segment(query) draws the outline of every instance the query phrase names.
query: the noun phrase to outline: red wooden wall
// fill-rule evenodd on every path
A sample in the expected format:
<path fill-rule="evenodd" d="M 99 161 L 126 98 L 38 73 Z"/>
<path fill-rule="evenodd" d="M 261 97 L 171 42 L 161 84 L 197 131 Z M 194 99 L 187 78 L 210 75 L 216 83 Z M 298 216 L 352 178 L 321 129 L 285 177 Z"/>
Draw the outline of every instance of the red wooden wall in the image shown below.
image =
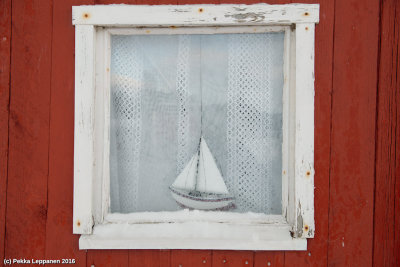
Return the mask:
<path fill-rule="evenodd" d="M 259 266 L 400 266 L 400 0 L 304 0 L 308 3 L 320 3 L 320 23 L 316 26 L 315 161 L 315 201 L 316 237 L 308 242 L 308 252 L 204 251 L 171 250 L 79 251 L 78 236 L 72 234 L 74 82 L 74 28 L 71 23 L 71 5 L 120 3 L 139 4 L 255 3 L 259 0 L 38 0 L 0 0 L 0 258 L 20 258 L 53 259 L 76 258 L 76 266 L 133 266 L 138 267 L 163 266 Z M 267 3 L 290 3 L 290 0 L 272 0 Z"/>

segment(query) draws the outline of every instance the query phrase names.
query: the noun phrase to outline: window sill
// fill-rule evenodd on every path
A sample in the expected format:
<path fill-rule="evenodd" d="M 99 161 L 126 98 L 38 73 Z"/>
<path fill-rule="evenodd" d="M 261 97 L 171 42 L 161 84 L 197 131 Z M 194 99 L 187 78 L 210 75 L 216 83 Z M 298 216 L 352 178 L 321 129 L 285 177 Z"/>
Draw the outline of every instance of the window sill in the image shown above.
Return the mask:
<path fill-rule="evenodd" d="M 200 222 L 188 221 L 190 222 L 174 223 L 134 224 L 124 223 L 109 223 L 97 225 L 93 228 L 93 234 L 81 236 L 79 242 L 79 249 L 212 249 L 243 250 L 307 250 L 307 240 L 300 238 L 292 238 L 290 234 L 290 226 L 287 224 L 232 224 L 212 222 Z"/>

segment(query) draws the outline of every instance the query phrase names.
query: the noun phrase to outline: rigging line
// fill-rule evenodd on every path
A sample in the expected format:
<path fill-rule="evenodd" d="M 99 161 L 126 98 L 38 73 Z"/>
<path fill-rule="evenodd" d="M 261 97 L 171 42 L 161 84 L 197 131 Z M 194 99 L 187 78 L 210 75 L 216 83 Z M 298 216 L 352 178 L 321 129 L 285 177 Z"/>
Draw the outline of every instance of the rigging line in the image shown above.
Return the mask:
<path fill-rule="evenodd" d="M 200 39 L 199 46 L 199 55 L 200 75 L 200 136 L 198 148 L 199 158 L 198 156 L 197 168 L 195 184 L 195 191 L 197 191 L 198 183 L 198 170 L 200 158 L 201 143 L 203 130 L 203 99 L 202 80 L 202 37 L 200 34 L 199 39 Z"/>
<path fill-rule="evenodd" d="M 193 157 L 190 162 L 190 166 L 187 172 L 186 176 L 185 185 L 185 190 L 187 187 L 188 179 L 190 171 L 194 162 Z"/>
<path fill-rule="evenodd" d="M 204 190 L 208 190 L 206 189 L 207 187 L 207 183 L 206 185 L 207 179 L 205 169 L 204 153 L 201 153 L 201 158 L 203 162 L 202 168 L 203 166 L 204 180 Z"/>

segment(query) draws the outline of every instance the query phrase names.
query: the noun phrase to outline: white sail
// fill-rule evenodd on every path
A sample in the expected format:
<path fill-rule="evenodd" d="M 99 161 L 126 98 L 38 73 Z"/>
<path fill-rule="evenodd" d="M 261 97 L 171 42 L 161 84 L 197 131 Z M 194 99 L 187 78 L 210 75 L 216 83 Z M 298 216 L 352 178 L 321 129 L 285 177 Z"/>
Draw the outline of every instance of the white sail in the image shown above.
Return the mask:
<path fill-rule="evenodd" d="M 202 136 L 200 146 L 200 155 L 198 169 L 196 190 L 202 192 L 209 193 L 224 194 L 228 194 L 227 188 L 221 174 L 210 151 L 208 146 L 203 137 Z"/>
<path fill-rule="evenodd" d="M 176 179 L 172 185 L 174 188 L 190 190 L 195 190 L 198 160 L 199 157 L 197 152 L 191 159 Z"/>

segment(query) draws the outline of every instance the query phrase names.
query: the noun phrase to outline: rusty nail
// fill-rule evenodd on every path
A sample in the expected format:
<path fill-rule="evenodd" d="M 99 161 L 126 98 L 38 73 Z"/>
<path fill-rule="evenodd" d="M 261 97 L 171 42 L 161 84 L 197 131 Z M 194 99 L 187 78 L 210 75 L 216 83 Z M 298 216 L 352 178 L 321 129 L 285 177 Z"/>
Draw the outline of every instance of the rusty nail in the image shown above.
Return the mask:
<path fill-rule="evenodd" d="M 304 229 L 306 230 L 304 231 L 308 231 L 309 229 L 308 225 L 305 225 Z"/>
<path fill-rule="evenodd" d="M 226 259 L 222 259 L 224 260 L 221 262 L 226 263 L 227 262 Z"/>
<path fill-rule="evenodd" d="M 84 13 L 83 16 L 85 19 L 89 18 L 90 17 L 89 13 Z"/>
<path fill-rule="evenodd" d="M 305 16 L 309 16 L 309 13 L 307 12 L 304 13 Z"/>
<path fill-rule="evenodd" d="M 309 171 L 307 171 L 306 174 L 308 176 L 310 176 L 311 172 Z"/>
<path fill-rule="evenodd" d="M 199 8 L 198 10 L 200 13 L 204 11 L 203 8 Z"/>
<path fill-rule="evenodd" d="M 308 30 L 310 28 L 306 27 L 305 26 L 305 30 Z"/>
<path fill-rule="evenodd" d="M 81 224 L 79 220 L 77 222 L 77 226 L 80 226 Z"/>

